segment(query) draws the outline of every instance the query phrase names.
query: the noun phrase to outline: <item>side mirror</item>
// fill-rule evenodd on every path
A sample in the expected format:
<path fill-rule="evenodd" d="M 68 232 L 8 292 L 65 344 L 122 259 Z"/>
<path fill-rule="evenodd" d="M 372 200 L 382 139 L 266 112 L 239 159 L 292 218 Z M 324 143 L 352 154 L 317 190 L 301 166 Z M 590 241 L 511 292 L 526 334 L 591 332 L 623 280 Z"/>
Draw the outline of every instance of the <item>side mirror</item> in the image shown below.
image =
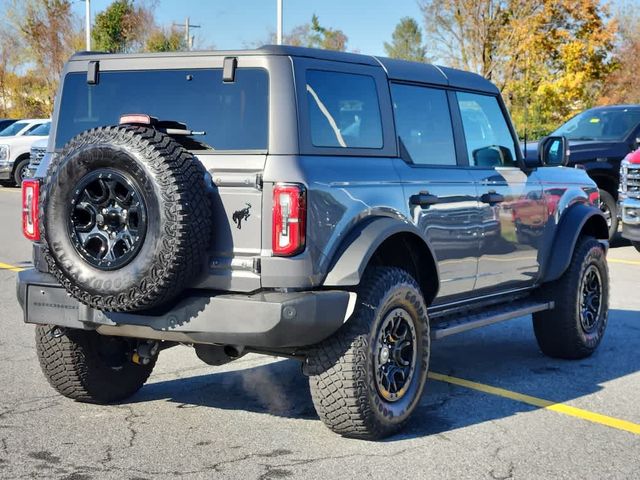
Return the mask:
<path fill-rule="evenodd" d="M 538 159 L 541 165 L 546 166 L 568 166 L 570 152 L 568 146 L 569 146 L 566 137 L 562 136 L 549 136 L 540 141 L 538 148 Z"/>

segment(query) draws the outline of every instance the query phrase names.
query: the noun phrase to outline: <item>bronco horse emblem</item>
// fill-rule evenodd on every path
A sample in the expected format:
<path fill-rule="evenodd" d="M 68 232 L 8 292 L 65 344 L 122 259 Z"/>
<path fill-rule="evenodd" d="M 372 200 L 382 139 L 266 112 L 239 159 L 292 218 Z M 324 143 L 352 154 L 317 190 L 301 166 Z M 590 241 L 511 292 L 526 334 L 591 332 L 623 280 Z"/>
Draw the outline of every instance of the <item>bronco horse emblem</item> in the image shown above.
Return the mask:
<path fill-rule="evenodd" d="M 240 210 L 234 212 L 232 218 L 234 222 L 235 222 L 238 229 L 241 229 L 241 225 L 243 220 L 247 220 L 250 216 L 250 208 L 252 207 L 250 203 L 246 203 L 246 207 Z"/>

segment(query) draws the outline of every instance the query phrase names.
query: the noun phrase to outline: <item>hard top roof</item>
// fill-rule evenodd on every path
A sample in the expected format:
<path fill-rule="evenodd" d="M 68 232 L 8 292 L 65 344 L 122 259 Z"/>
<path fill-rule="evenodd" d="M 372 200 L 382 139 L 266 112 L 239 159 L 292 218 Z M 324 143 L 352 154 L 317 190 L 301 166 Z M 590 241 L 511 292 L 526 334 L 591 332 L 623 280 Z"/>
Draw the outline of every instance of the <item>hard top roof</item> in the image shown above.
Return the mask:
<path fill-rule="evenodd" d="M 366 65 L 380 67 L 384 69 L 389 79 L 401 81 L 426 83 L 491 93 L 500 93 L 496 86 L 481 76 L 470 72 L 435 65 L 360 54 L 286 45 L 266 45 L 254 50 L 206 51 L 155 53 L 125 54 L 107 54 L 99 52 L 79 52 L 72 57 L 72 61 L 107 58 L 145 58 L 157 56 L 236 56 L 279 55 L 310 58 L 314 59 Z"/>

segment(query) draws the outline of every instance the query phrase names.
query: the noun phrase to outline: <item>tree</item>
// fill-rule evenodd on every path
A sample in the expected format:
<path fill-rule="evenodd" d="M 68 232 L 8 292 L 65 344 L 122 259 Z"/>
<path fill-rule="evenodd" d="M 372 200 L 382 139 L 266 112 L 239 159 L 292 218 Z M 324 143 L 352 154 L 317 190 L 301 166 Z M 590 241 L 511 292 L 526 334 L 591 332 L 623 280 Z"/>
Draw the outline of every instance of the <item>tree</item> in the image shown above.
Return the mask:
<path fill-rule="evenodd" d="M 531 127 L 535 136 L 547 133 L 576 112 L 592 105 L 602 89 L 604 79 L 613 66 L 610 53 L 617 26 L 615 22 L 609 21 L 607 8 L 597 0 L 424 0 L 421 4 L 429 37 L 439 57 L 451 65 L 478 73 L 497 84 L 510 105 L 512 114 L 519 132 L 523 134 L 526 112 L 530 112 Z"/>
<path fill-rule="evenodd" d="M 153 15 L 150 10 L 142 6 L 135 6 L 132 0 L 115 0 L 102 12 L 96 15 L 92 33 L 95 49 L 112 53 L 139 51 L 143 48 L 147 32 L 153 31 Z"/>
<path fill-rule="evenodd" d="M 42 104 L 46 107 L 37 106 L 36 110 L 46 110 L 52 107 L 59 80 L 59 76 L 64 64 L 73 52 L 77 50 L 81 40 L 81 35 L 71 11 L 71 2 L 67 0 L 28 0 L 26 1 L 14 1 L 9 8 L 9 17 L 15 29 L 18 33 L 21 44 L 24 45 L 28 62 L 24 62 L 27 66 L 27 71 L 33 73 L 34 78 L 29 79 L 33 86 L 40 83 L 42 88 L 34 88 L 31 105 L 38 105 Z M 12 44 L 17 45 L 15 39 Z"/>
<path fill-rule="evenodd" d="M 184 51 L 188 49 L 188 46 L 185 38 L 183 34 L 174 28 L 167 30 L 161 28 L 157 28 L 147 37 L 145 44 L 145 51 L 150 52 Z"/>
<path fill-rule="evenodd" d="M 419 25 L 413 18 L 405 17 L 400 20 L 392 35 L 392 40 L 391 44 L 385 42 L 384 47 L 386 52 L 389 57 L 412 61 L 423 62 L 427 61 L 426 48 L 422 42 L 422 33 Z"/>
<path fill-rule="evenodd" d="M 310 23 L 305 24 L 296 27 L 287 35 L 283 39 L 285 44 L 339 51 L 345 51 L 348 37 L 340 30 L 324 27 L 320 24 L 318 16 L 314 13 Z"/>
<path fill-rule="evenodd" d="M 635 5 L 628 5 L 623 7 L 617 12 L 616 19 L 620 24 L 618 40 L 613 55 L 615 64 L 604 83 L 604 88 L 601 96 L 598 100 L 598 105 L 640 103 L 640 82 L 638 82 L 638 74 L 640 70 L 640 16 Z"/>
<path fill-rule="evenodd" d="M 600 4 L 599 0 L 545 0 L 541 11 L 536 15 L 531 24 L 534 33 L 527 48 L 529 63 L 528 72 L 521 72 L 505 85 L 505 91 L 514 96 L 514 118 L 523 131 L 526 101 L 529 100 L 533 131 L 536 136 L 547 134 L 576 113 L 593 106 L 604 87 L 605 79 L 615 67 L 615 61 L 610 54 L 617 30 L 617 22 L 610 20 L 607 7 Z M 518 97 L 518 92 L 524 92 L 523 96 Z"/>

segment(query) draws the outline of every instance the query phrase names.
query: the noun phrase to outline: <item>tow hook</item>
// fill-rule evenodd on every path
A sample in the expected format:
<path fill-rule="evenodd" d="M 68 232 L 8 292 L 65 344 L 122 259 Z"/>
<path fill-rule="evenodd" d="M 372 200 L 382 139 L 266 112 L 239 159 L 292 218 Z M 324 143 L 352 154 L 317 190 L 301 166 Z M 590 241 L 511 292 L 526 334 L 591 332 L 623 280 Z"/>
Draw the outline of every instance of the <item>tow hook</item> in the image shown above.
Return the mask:
<path fill-rule="evenodd" d="M 56 327 L 49 331 L 47 335 L 50 339 L 59 338 L 65 335 L 65 329 L 61 327 Z"/>
<path fill-rule="evenodd" d="M 151 340 L 147 340 L 138 344 L 133 353 L 132 358 L 133 363 L 140 365 L 148 365 L 151 361 L 157 354 L 159 350 L 159 342 Z"/>

